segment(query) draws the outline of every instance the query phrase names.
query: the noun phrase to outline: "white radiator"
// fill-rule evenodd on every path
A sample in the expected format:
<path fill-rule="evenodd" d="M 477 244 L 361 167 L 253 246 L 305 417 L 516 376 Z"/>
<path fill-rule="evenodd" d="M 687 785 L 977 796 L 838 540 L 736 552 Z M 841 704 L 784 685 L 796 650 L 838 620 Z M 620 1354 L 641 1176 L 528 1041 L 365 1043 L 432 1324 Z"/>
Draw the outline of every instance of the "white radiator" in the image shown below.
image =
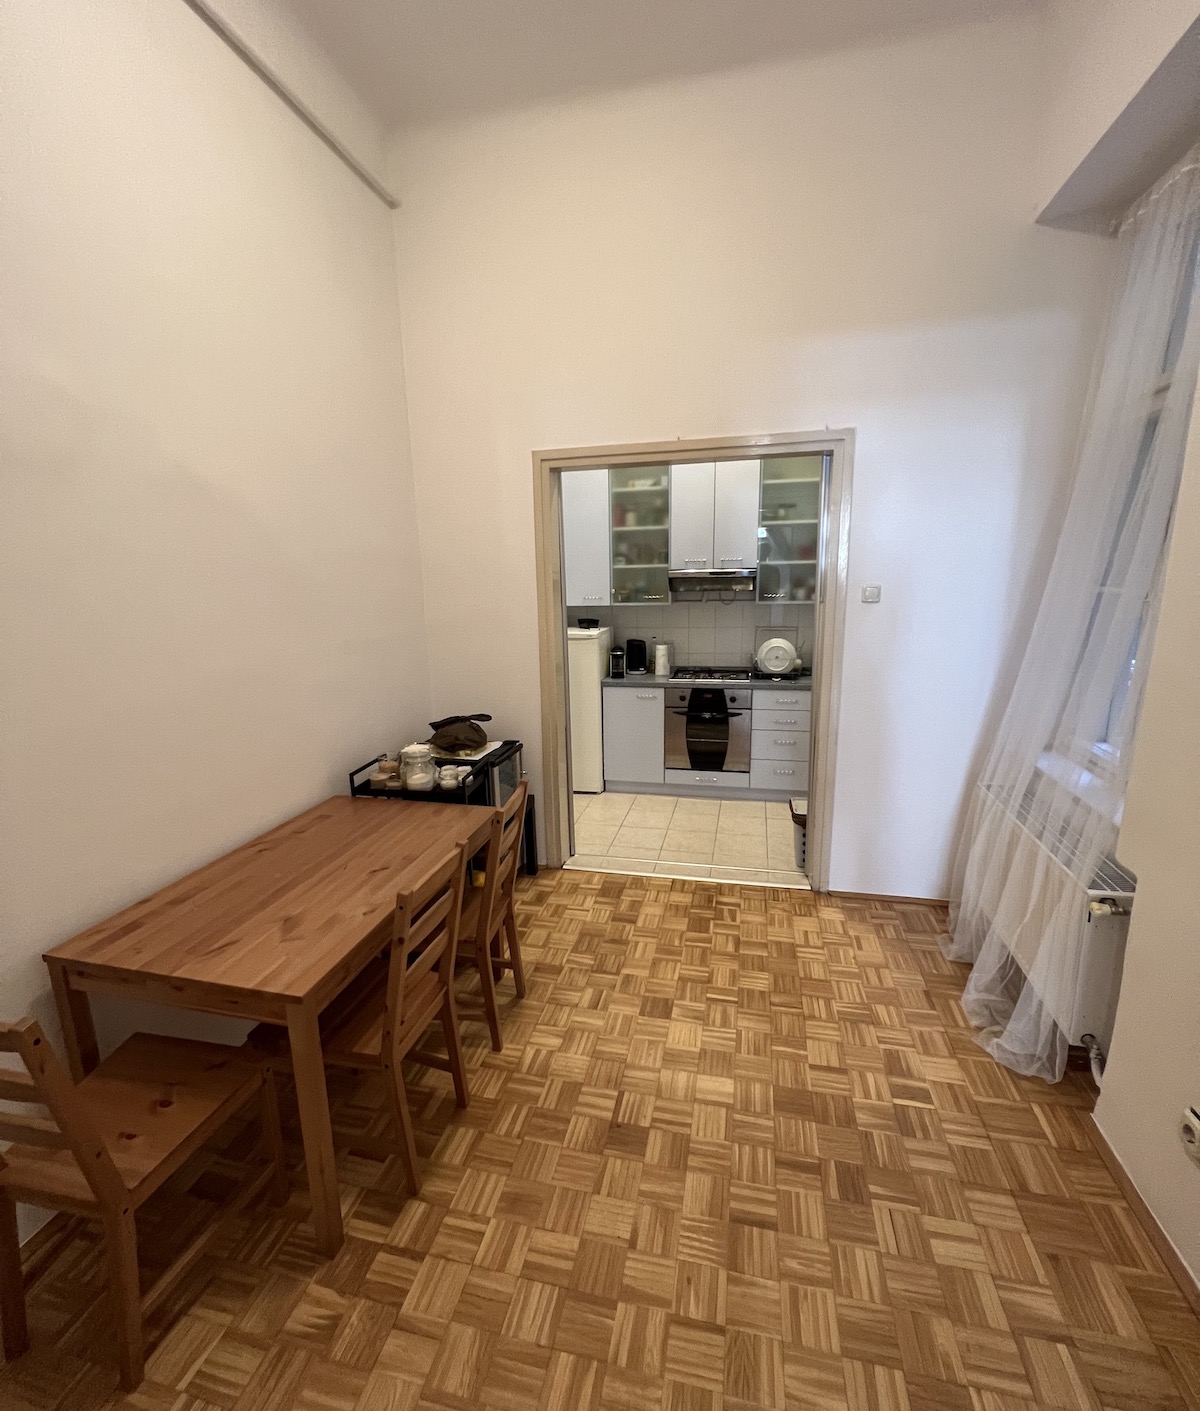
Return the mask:
<path fill-rule="evenodd" d="M 1069 1043 L 1079 1044 L 1085 1034 L 1094 1035 L 1106 1055 L 1109 1051 L 1119 996 L 1130 913 L 1134 895 L 1135 877 L 1114 860 L 1101 859 L 1088 890 L 1088 907 L 1083 925 L 1086 933 L 1082 950 L 1084 961 L 1071 1005 L 1062 1014 L 1052 1010 Z"/>
<path fill-rule="evenodd" d="M 1084 893 L 1063 859 L 1036 837 L 998 795 L 984 788 L 989 805 L 986 818 L 987 845 L 1003 863 L 988 868 L 993 890 L 982 889 L 977 910 L 989 920 L 991 934 L 998 936 L 1069 1043 L 1079 1045 L 1086 1034 L 1094 1035 L 1106 1053 L 1110 1044 L 1120 988 L 1128 921 L 1137 880 L 1114 860 L 1104 859 L 1097 867 L 1090 886 Z M 1014 877 L 1024 879 L 1021 886 L 1009 885 Z"/>

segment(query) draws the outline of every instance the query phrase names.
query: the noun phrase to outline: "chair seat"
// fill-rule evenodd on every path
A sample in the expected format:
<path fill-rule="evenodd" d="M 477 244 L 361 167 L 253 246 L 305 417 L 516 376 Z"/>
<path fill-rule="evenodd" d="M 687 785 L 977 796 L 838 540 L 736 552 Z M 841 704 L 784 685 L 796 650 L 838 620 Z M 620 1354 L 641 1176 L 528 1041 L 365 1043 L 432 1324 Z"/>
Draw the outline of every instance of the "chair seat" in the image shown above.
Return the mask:
<path fill-rule="evenodd" d="M 322 1031 L 322 1044 L 326 1061 L 353 1066 L 375 1066 L 381 1061 L 387 1005 L 386 982 L 379 985 L 336 1025 Z M 435 973 L 428 972 L 406 988 L 404 995 L 405 1018 L 400 1027 L 400 1042 L 403 1051 L 424 1032 L 441 1007 L 443 993 Z"/>
<path fill-rule="evenodd" d="M 163 1036 L 135 1033 L 78 1085 L 78 1092 L 128 1191 L 143 1197 L 158 1187 L 231 1113 L 242 1105 L 261 1083 L 261 1064 L 229 1046 Z M 5 1167 L 0 1172 L 0 1185 L 17 1190 L 44 1190 L 90 1206 L 95 1203 L 92 1192 L 69 1151 L 14 1144 L 4 1154 Z"/>
<path fill-rule="evenodd" d="M 319 1022 L 324 1044 L 324 1037 L 338 1030 L 349 1015 L 355 1012 L 367 998 L 386 985 L 388 964 L 386 957 L 381 956 L 373 959 L 321 1012 Z M 254 1052 L 281 1060 L 285 1068 L 290 1062 L 290 1041 L 287 1027 L 264 1021 L 253 1028 L 247 1038 L 247 1043 Z"/>

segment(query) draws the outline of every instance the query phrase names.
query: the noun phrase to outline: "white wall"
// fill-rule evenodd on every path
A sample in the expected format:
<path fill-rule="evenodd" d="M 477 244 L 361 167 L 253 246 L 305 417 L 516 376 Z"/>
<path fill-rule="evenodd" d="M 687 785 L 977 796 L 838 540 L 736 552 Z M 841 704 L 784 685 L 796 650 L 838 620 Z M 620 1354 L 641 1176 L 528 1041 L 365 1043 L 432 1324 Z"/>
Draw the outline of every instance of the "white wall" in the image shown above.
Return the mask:
<path fill-rule="evenodd" d="M 1049 7 L 1045 51 L 1048 97 L 1040 141 L 1036 210 L 1045 207 L 1078 169 L 1111 126 L 1116 123 L 1152 74 L 1200 13 L 1196 0 L 1057 0 Z"/>
<path fill-rule="evenodd" d="M 998 679 L 1028 621 L 1075 431 L 1111 254 L 1104 241 L 1032 227 L 1040 29 L 1024 21 L 677 83 L 409 135 L 397 143 L 392 171 L 403 202 L 396 221 L 410 419 L 426 575 L 435 710 L 488 710 L 527 742 L 537 787 L 540 740 L 530 451 L 538 448 L 855 426 L 851 596 L 866 581 L 884 585 L 880 606 L 849 605 L 831 883 L 836 888 L 895 894 L 945 896 L 956 820 Z"/>
<path fill-rule="evenodd" d="M 1198 399 L 1175 517 L 1167 573 L 1119 848 L 1120 858 L 1135 870 L 1138 879 L 1113 1042 L 1095 1120 L 1165 1230 L 1200 1283 L 1200 1169 L 1189 1160 L 1176 1134 L 1180 1116 L 1189 1104 L 1200 1108 L 1200 957 L 1196 918 L 1197 859 L 1200 855 L 1200 741 L 1195 728 L 1200 715 L 1200 658 L 1196 649 L 1200 599 L 1200 403 Z"/>
<path fill-rule="evenodd" d="M 405 740 L 428 715 L 428 676 L 402 386 L 390 213 L 182 3 L 147 0 L 7 0 L 1 22 L 0 370 L 3 416 L 0 426 L 0 868 L 0 1015 L 47 1011 L 43 948 L 346 785 L 345 769 Z"/>
<path fill-rule="evenodd" d="M 386 161 L 386 140 L 381 123 L 299 22 L 288 0 L 198 0 L 279 80 L 374 177 L 379 180 Z"/>

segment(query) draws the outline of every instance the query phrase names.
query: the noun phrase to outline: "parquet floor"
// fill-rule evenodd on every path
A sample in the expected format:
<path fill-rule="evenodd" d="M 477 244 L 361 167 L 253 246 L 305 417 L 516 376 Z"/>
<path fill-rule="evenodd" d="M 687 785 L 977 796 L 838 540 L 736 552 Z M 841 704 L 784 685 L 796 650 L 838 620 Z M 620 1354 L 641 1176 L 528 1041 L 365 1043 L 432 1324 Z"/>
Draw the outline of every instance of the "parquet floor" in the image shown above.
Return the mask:
<path fill-rule="evenodd" d="M 444 1077 L 415 1069 L 411 1095 L 429 1164 L 421 1199 L 406 1199 L 395 1165 L 345 1154 L 340 1169 L 349 1239 L 332 1262 L 315 1257 L 298 1179 L 293 1206 L 250 1212 L 210 1266 L 199 1270 L 162 1312 L 146 1383 L 127 1400 L 115 1395 L 96 1243 L 74 1236 L 35 1285 L 31 1306 L 35 1351 L 0 1373 L 3 1411 L 95 1411 L 567 1411 L 1102 1411 L 1200 1411 L 1200 1328 L 1093 1149 L 1085 1119 L 1092 1097 L 1077 1076 L 1055 1088 L 1014 1078 L 971 1043 L 956 1001 L 963 975 L 938 953 L 941 907 L 827 900 L 807 893 L 638 876 L 545 872 L 518 892 L 531 989 L 523 1005 L 510 1000 L 504 1054 L 492 1055 L 481 1024 L 467 1024 L 473 1102 L 457 1115 Z M 181 1239 L 221 1188 L 219 1171 L 163 1212 L 147 1243 Z M 374 1079 L 337 1089 L 343 1118 L 367 1119 Z"/>

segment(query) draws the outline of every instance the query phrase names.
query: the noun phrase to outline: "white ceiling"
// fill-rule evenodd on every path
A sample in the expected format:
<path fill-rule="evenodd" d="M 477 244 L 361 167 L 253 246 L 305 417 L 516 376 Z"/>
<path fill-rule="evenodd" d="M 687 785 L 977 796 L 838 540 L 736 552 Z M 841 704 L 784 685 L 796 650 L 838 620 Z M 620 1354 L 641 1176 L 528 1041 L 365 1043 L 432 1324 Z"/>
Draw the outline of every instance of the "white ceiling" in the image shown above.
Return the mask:
<path fill-rule="evenodd" d="M 460 115 L 483 113 L 576 93 L 618 88 L 647 80 L 709 72 L 781 56 L 811 53 L 1040 7 L 1040 0 L 286 0 L 292 10 L 387 128 Z"/>

